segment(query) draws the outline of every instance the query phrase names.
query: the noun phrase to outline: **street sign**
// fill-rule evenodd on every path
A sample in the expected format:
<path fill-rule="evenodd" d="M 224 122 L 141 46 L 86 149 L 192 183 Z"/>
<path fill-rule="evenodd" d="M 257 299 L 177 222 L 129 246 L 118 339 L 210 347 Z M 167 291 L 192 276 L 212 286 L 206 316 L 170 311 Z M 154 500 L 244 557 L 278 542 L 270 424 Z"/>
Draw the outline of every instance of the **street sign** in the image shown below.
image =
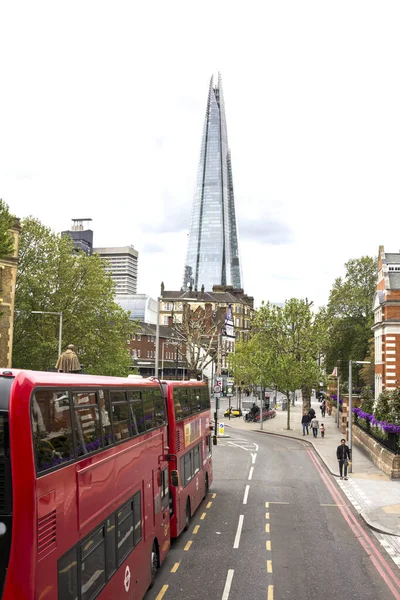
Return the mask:
<path fill-rule="evenodd" d="M 221 386 L 217 384 L 213 387 L 214 393 L 219 394 L 221 391 Z"/>
<path fill-rule="evenodd" d="M 227 395 L 230 396 L 232 395 L 232 387 L 228 387 L 227 390 Z"/>
<path fill-rule="evenodd" d="M 222 380 L 217 380 L 217 384 L 216 385 L 220 386 L 221 389 L 222 387 Z"/>
<path fill-rule="evenodd" d="M 224 435 L 224 425 L 223 423 L 219 423 L 219 435 Z"/>

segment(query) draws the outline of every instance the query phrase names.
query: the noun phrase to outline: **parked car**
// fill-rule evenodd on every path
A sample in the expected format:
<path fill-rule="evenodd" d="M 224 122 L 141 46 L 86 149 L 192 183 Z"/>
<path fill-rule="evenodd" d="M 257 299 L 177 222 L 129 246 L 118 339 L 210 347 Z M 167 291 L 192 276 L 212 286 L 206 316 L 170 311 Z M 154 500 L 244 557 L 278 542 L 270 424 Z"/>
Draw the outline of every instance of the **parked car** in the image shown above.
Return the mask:
<path fill-rule="evenodd" d="M 231 407 L 231 408 L 226 409 L 224 413 L 224 416 L 227 417 L 231 416 L 232 417 L 237 417 L 242 416 L 242 412 L 240 409 L 236 409 Z"/>

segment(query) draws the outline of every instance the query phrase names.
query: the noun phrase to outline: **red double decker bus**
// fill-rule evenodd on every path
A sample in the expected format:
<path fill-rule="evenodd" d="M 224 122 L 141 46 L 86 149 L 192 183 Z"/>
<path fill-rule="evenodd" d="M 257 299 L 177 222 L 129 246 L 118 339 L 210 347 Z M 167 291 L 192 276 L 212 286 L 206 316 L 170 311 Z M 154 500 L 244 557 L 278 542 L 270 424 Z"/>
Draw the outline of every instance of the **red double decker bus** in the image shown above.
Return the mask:
<path fill-rule="evenodd" d="M 169 381 L 164 383 L 167 400 L 169 431 L 168 441 L 169 445 L 169 464 L 171 481 L 178 473 L 178 484 L 170 487 L 171 521 L 171 537 L 178 537 L 182 531 L 188 528 L 190 519 L 207 493 L 212 481 L 212 445 L 210 411 L 210 397 L 206 382 L 192 381 Z"/>
<path fill-rule="evenodd" d="M 161 387 L 157 381 L 26 371 L 3 370 L 0 374 L 0 597 L 4 600 L 115 600 L 122 598 L 143 598 L 170 546 L 169 494 L 167 452 L 167 410 Z M 188 440 L 197 434 L 190 428 Z"/>

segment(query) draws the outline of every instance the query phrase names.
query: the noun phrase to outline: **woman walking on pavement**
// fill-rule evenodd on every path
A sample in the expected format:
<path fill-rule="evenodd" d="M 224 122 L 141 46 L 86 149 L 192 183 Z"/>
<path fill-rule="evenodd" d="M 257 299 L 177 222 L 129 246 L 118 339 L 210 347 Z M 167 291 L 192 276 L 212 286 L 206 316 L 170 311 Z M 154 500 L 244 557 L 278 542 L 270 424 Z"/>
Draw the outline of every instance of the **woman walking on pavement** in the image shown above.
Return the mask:
<path fill-rule="evenodd" d="M 325 400 L 323 400 L 320 407 L 321 409 L 321 414 L 324 419 L 325 416 L 326 408 L 326 404 Z"/>
<path fill-rule="evenodd" d="M 311 427 L 313 431 L 313 435 L 316 439 L 318 437 L 318 433 L 319 423 L 317 418 L 315 416 L 311 421 Z"/>

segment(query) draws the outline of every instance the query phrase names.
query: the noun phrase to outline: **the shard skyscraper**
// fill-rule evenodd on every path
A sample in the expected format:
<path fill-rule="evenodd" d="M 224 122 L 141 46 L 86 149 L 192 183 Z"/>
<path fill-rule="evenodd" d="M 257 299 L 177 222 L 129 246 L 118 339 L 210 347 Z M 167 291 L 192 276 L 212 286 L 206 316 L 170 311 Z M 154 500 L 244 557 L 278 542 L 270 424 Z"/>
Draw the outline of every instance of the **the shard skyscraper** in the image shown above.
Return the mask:
<path fill-rule="evenodd" d="M 201 151 L 192 211 L 187 255 L 184 276 L 184 290 L 190 288 L 200 290 L 204 284 L 205 291 L 212 291 L 213 285 L 231 285 L 236 288 L 241 288 L 241 279 L 231 163 L 231 157 L 228 147 L 227 130 L 221 77 L 219 74 L 217 85 L 211 77 L 202 140 Z"/>

